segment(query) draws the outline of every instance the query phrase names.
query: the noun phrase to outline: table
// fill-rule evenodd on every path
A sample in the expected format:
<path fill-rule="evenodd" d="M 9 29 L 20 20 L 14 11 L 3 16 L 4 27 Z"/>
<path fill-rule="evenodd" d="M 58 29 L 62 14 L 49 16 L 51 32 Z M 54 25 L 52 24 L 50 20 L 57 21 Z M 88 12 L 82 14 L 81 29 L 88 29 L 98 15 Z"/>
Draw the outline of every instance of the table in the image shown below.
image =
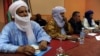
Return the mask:
<path fill-rule="evenodd" d="M 64 49 L 66 52 L 67 53 L 71 56 L 100 56 L 100 41 L 98 41 L 93 37 L 89 36 L 85 38 L 85 43 L 83 44 L 73 43 L 69 41 L 63 41 L 63 44 L 62 45 Z M 52 40 L 50 46 L 52 46 L 52 49 L 45 54 L 43 55 L 46 56 L 55 56 L 56 54 L 56 50 L 59 46 L 59 41 L 57 40 Z M 0 53 L 0 56 L 26 56 L 23 54 L 8 54 Z M 71 47 L 69 47 L 70 44 Z"/>
<path fill-rule="evenodd" d="M 59 43 L 61 42 L 58 40 L 52 40 L 50 45 L 52 48 L 50 51 L 43 55 L 46 56 L 50 56 L 48 55 L 55 56 L 56 56 L 56 52 L 58 51 L 56 51 L 58 47 L 59 49 L 60 45 Z M 62 45 L 61 45 L 64 50 L 65 53 L 69 50 L 74 48 L 78 46 L 80 44 L 72 42 L 67 40 L 66 40 L 62 42 Z"/>
<path fill-rule="evenodd" d="M 100 56 L 100 41 L 97 41 L 95 37 L 88 36 L 85 40 L 85 43 L 76 47 L 72 49 L 67 51 L 68 54 L 69 52 L 69 55 L 74 56 Z M 100 35 L 99 33 L 98 35 Z"/>

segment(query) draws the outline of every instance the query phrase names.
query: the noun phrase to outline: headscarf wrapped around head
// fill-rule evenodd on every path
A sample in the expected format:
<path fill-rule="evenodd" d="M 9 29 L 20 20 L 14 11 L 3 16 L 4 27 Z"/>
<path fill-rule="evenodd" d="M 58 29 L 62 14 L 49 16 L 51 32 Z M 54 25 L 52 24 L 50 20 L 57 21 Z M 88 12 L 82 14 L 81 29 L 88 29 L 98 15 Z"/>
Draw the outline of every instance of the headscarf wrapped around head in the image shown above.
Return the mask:
<path fill-rule="evenodd" d="M 63 17 L 59 14 L 65 12 L 66 12 L 65 8 L 61 6 L 57 6 L 53 8 L 52 11 L 52 15 L 54 19 L 59 27 L 63 27 L 65 23 L 63 20 Z"/>
<path fill-rule="evenodd" d="M 62 16 L 61 17 L 61 13 L 64 13 L 66 11 L 64 7 L 60 6 L 57 6 L 53 8 L 52 11 L 52 15 L 54 19 L 58 26 L 59 27 L 61 28 L 61 32 L 62 34 L 66 34 L 65 30 L 64 29 L 65 22 Z"/>
<path fill-rule="evenodd" d="M 16 10 L 20 7 L 22 6 L 26 7 L 27 11 L 28 10 L 28 6 L 27 5 L 24 1 L 20 0 L 18 1 L 16 1 L 10 5 L 9 10 L 10 14 L 11 12 L 12 17 L 15 17 Z"/>
<path fill-rule="evenodd" d="M 92 18 L 89 16 L 94 13 L 93 12 L 92 10 L 88 10 L 90 11 L 86 11 L 85 14 L 85 18 L 87 19 L 90 26 L 91 28 L 92 26 Z"/>

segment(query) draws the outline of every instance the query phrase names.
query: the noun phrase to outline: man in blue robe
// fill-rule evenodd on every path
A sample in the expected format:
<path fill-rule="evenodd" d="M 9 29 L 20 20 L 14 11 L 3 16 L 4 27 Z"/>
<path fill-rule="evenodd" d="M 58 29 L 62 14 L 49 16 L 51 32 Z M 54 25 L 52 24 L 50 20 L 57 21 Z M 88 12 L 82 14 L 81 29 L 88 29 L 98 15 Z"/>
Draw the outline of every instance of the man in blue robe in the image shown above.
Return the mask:
<path fill-rule="evenodd" d="M 11 14 L 11 15 L 14 19 L 15 20 L 11 22 L 6 25 L 3 29 L 0 36 L 0 52 L 5 52 L 5 53 L 9 52 L 13 53 L 17 52 L 19 53 L 23 53 L 27 55 L 33 55 L 35 52 L 35 48 L 30 45 L 37 44 L 39 45 L 39 49 L 41 50 L 45 50 L 47 48 L 47 44 L 49 43 L 51 39 L 50 36 L 48 36 L 44 30 L 40 27 L 40 25 L 35 22 L 30 20 L 30 15 L 28 11 L 28 7 L 26 3 L 25 2 L 20 0 L 21 1 L 17 1 L 11 4 L 10 8 L 9 6 L 9 11 Z"/>

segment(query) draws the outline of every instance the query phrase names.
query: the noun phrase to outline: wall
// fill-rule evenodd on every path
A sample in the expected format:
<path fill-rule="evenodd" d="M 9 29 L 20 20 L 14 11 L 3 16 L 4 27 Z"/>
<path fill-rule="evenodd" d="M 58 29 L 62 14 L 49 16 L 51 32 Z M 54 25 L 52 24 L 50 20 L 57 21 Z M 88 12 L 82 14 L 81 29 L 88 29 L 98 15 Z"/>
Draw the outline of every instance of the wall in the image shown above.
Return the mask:
<path fill-rule="evenodd" d="M 64 6 L 64 0 L 30 0 L 31 4 L 31 6 L 33 14 L 41 13 L 42 14 L 47 15 L 51 15 L 52 8 L 54 8 L 56 6 Z"/>
<path fill-rule="evenodd" d="M 64 5 L 67 11 L 66 14 L 68 20 L 71 16 L 74 10 L 75 11 L 79 11 L 81 15 L 81 17 L 82 19 L 85 11 L 85 0 L 65 0 L 64 3 Z"/>
<path fill-rule="evenodd" d="M 93 10 L 94 12 L 94 19 L 97 20 L 99 19 L 100 21 L 100 0 L 86 0 L 86 10 Z"/>
<path fill-rule="evenodd" d="M 99 14 L 100 16 L 100 10 L 99 12 L 100 8 L 99 6 L 100 4 L 100 0 L 43 0 L 45 1 L 39 0 L 30 0 L 31 2 L 32 10 L 33 14 L 35 14 L 39 12 L 39 13 L 43 14 L 43 17 L 48 18 L 49 14 L 50 14 L 53 7 L 57 5 L 60 5 L 65 7 L 67 11 L 66 14 L 67 19 L 69 19 L 71 16 L 73 11 L 79 11 L 81 14 L 81 19 L 83 19 L 84 13 L 86 10 L 90 10 L 90 9 L 94 11 L 95 15 L 94 13 L 94 18 L 95 20 L 100 19 Z M 64 5 L 63 6 L 63 4 L 64 4 Z"/>
<path fill-rule="evenodd" d="M 64 6 L 64 0 L 30 0 L 32 11 L 33 15 L 34 15 L 38 13 L 42 14 L 42 16 L 45 20 L 49 21 L 51 19 L 51 15 L 52 9 L 53 8 L 56 6 Z"/>
<path fill-rule="evenodd" d="M 3 4 L 3 0 L 0 0 L 0 23 L 4 23 L 4 15 Z"/>
<path fill-rule="evenodd" d="M 4 20 L 4 16 L 3 5 L 3 0 L 0 0 L 0 33 L 5 23 Z"/>
<path fill-rule="evenodd" d="M 49 16 L 51 13 L 52 8 L 58 5 L 64 6 L 66 8 L 67 12 L 66 13 L 66 17 L 69 19 L 70 18 L 73 11 L 80 11 L 81 15 L 81 18 L 83 18 L 83 15 L 85 11 L 85 0 L 44 0 L 46 1 L 38 0 L 30 0 L 31 4 L 31 6 L 33 14 L 40 13 L 44 16 L 43 17 L 48 18 L 48 14 Z M 47 16 L 47 17 L 46 17 L 46 16 Z"/>

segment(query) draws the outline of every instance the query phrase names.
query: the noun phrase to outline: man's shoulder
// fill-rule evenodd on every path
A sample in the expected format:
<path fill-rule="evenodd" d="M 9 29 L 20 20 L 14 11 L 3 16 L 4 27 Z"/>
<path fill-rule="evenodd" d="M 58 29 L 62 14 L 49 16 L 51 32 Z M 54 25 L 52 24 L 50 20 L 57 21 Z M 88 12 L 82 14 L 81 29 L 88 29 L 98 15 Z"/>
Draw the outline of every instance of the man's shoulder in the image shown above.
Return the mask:
<path fill-rule="evenodd" d="M 38 23 L 34 21 L 31 21 L 31 24 L 34 25 L 38 25 Z"/>
<path fill-rule="evenodd" d="M 87 20 L 87 18 L 83 18 L 83 20 Z"/>
<path fill-rule="evenodd" d="M 11 29 L 15 27 L 14 22 L 10 22 L 6 24 L 3 28 L 4 29 L 10 30 Z"/>
<path fill-rule="evenodd" d="M 70 23 L 76 22 L 75 21 L 75 20 L 71 18 L 67 21 Z"/>
<path fill-rule="evenodd" d="M 31 21 L 31 24 L 33 28 L 36 28 L 41 26 L 36 22 L 34 21 Z"/>
<path fill-rule="evenodd" d="M 12 21 L 8 23 L 4 26 L 13 26 L 14 24 L 14 22 Z"/>

